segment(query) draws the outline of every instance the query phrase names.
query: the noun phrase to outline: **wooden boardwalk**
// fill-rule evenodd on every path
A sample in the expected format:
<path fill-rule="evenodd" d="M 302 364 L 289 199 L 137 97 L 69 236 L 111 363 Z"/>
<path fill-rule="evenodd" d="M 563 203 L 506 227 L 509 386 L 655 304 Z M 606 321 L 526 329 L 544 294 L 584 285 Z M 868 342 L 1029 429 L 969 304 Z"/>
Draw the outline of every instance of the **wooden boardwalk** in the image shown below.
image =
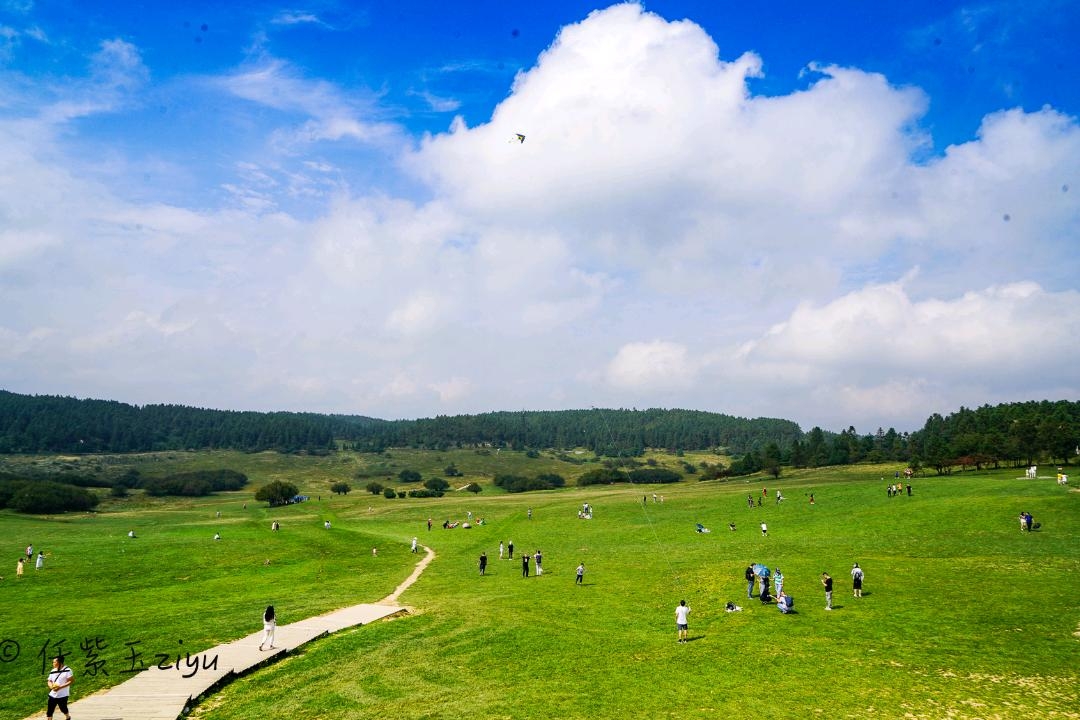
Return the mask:
<path fill-rule="evenodd" d="M 297 622 L 276 627 L 275 648 L 261 651 L 258 647 L 263 635 L 262 630 L 235 641 L 208 649 L 168 670 L 151 668 L 114 687 L 72 702 L 68 709 L 75 720 L 177 720 L 193 701 L 231 678 L 247 673 L 260 665 L 317 638 L 345 629 L 374 622 L 408 610 L 396 602 L 400 594 L 414 582 L 434 557 L 434 552 L 425 547 L 425 556 L 417 565 L 412 574 L 387 597 L 378 603 L 356 605 Z M 43 709 L 26 720 L 37 720 L 43 716 Z M 58 711 L 53 718 L 62 718 L 63 714 Z"/>

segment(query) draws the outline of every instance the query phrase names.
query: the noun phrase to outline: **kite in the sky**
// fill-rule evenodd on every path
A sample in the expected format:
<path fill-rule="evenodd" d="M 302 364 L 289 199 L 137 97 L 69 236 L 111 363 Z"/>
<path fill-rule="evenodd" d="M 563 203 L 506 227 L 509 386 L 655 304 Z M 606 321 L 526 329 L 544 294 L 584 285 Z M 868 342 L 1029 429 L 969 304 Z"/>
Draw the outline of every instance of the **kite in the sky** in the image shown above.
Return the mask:
<path fill-rule="evenodd" d="M 511 139 L 511 143 L 515 138 L 519 143 L 519 144 L 523 144 L 526 136 L 523 134 L 517 133 L 514 138 Z"/>

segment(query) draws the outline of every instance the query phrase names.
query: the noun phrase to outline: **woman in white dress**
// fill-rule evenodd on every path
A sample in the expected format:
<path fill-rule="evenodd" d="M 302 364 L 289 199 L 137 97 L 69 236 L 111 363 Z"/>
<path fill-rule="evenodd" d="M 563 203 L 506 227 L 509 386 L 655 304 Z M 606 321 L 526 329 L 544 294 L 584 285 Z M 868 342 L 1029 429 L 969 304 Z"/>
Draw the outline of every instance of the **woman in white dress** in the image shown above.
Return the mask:
<path fill-rule="evenodd" d="M 266 609 L 263 616 L 264 634 L 263 639 L 259 646 L 259 651 L 263 650 L 264 645 L 268 645 L 269 649 L 274 649 L 274 642 L 276 626 L 276 617 L 274 607 L 270 604 Z"/>

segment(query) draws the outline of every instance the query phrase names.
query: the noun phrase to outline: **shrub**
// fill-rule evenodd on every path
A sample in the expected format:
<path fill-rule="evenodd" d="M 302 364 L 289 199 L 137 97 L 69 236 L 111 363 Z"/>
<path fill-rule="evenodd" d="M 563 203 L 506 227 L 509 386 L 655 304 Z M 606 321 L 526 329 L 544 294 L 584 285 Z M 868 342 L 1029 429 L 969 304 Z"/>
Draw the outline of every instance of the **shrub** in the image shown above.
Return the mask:
<path fill-rule="evenodd" d="M 628 481 L 628 476 L 622 471 L 612 468 L 598 468 L 593 470 L 588 471 L 578 478 L 577 484 L 580 486 L 585 486 L 597 484 L 608 484 L 619 483 Z"/>
<path fill-rule="evenodd" d="M 87 490 L 50 481 L 24 481 L 16 487 L 7 505 L 19 512 L 31 514 L 40 514 L 61 512 L 70 510 L 83 511 L 89 510 L 97 506 L 99 499 Z"/>
<path fill-rule="evenodd" d="M 293 484 L 281 481 L 274 481 L 262 487 L 256 493 L 254 498 L 258 501 L 266 501 L 272 506 L 284 504 L 292 498 L 299 494 L 298 488 Z"/>
<path fill-rule="evenodd" d="M 134 468 L 129 468 L 117 479 L 116 484 L 130 489 L 138 486 L 140 479 L 140 471 Z"/>
<path fill-rule="evenodd" d="M 112 497 L 119 498 L 123 498 L 128 496 L 128 487 L 123 484 L 119 482 L 113 486 L 110 493 Z"/>
<path fill-rule="evenodd" d="M 540 482 L 548 485 L 552 488 L 559 488 L 565 486 L 565 479 L 560 475 L 552 473 L 539 474 L 536 479 Z"/>
<path fill-rule="evenodd" d="M 504 474 L 495 476 L 494 484 L 510 493 L 516 493 L 539 490 L 548 490 L 563 486 L 566 482 L 561 476 L 550 474 L 542 475 L 532 478 L 521 476 Z"/>
<path fill-rule="evenodd" d="M 149 495 L 156 496 L 174 495 L 181 496 L 199 496 L 208 495 L 216 491 L 230 491 L 242 489 L 248 482 L 247 476 L 234 470 L 222 469 L 177 473 L 158 478 L 143 478 L 138 483 Z"/>
<path fill-rule="evenodd" d="M 338 482 L 331 485 L 330 489 L 333 493 L 337 494 L 346 495 L 351 491 L 351 487 L 348 483 L 342 482 Z"/>
<path fill-rule="evenodd" d="M 416 471 L 407 469 L 401 471 L 398 475 L 399 481 L 403 483 L 413 483 L 420 482 L 422 478 L 421 474 Z"/>
<path fill-rule="evenodd" d="M 144 479 L 141 484 L 147 495 L 158 497 L 170 495 L 175 496 L 201 496 L 210 494 L 213 490 L 209 480 L 188 476 L 177 475 L 160 478 Z"/>
<path fill-rule="evenodd" d="M 390 488 L 385 488 L 383 492 L 383 496 L 388 499 L 394 499 L 397 494 L 394 489 Z"/>
<path fill-rule="evenodd" d="M 382 494 L 384 490 L 384 486 L 380 483 L 373 481 L 367 484 L 365 488 L 368 492 L 374 495 Z"/>
<path fill-rule="evenodd" d="M 49 481 L 54 481 L 63 484 L 86 488 L 106 488 L 112 486 L 109 481 L 94 475 L 83 475 L 75 473 L 64 472 L 57 475 L 48 476 Z"/>
<path fill-rule="evenodd" d="M 408 496 L 412 498 L 423 498 L 442 497 L 444 493 L 440 491 L 428 489 L 416 489 L 408 491 Z"/>
<path fill-rule="evenodd" d="M 431 478 L 424 482 L 424 487 L 429 490 L 439 492 L 440 496 L 444 490 L 449 489 L 449 483 L 441 478 L 434 477 L 436 478 Z"/>
<path fill-rule="evenodd" d="M 481 493 L 482 489 L 480 485 L 474 482 L 467 485 L 465 488 L 466 491 L 474 493 Z"/>

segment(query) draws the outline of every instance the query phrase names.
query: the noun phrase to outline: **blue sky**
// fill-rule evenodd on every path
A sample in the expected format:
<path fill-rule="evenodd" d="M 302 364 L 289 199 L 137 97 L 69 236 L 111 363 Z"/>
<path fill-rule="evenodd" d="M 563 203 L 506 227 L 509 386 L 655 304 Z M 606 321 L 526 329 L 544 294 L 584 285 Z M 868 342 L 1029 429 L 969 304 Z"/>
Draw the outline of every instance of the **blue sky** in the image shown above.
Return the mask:
<path fill-rule="evenodd" d="M 1010 400 L 1080 398 L 1077 364 L 1080 129 L 1077 125 L 1080 9 L 1067 1 L 956 3 L 792 3 L 657 2 L 639 5 L 463 3 L 153 4 L 121 12 L 114 4 L 0 0 L 0 386 L 11 391 L 241 409 L 356 413 L 391 418 L 510 409 L 688 407 L 749 416 L 776 416 L 833 429 L 918 428 L 930 413 Z"/>

